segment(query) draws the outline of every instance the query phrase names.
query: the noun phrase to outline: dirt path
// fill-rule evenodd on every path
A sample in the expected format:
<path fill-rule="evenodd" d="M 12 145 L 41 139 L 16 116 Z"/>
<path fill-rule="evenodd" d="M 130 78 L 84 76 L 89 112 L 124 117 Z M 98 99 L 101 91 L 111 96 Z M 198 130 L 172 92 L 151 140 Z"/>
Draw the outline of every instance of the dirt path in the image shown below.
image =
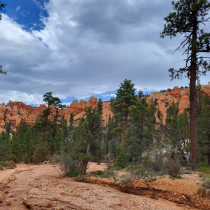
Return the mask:
<path fill-rule="evenodd" d="M 141 209 L 150 210 L 169 210 L 188 209 L 162 199 L 156 200 L 131 194 L 124 193 L 109 187 L 105 187 L 94 184 L 76 182 L 70 177 L 62 178 L 51 164 L 47 164 L 45 165 L 32 166 L 22 165 L 18 165 L 17 169 L 13 171 L 16 177 L 16 180 L 10 182 L 10 179 L 7 180 L 8 184 L 8 188 L 3 188 L 7 197 L 0 205 L 0 210 L 22 210 L 31 209 L 35 210 L 60 209 L 73 209 L 78 210 L 87 209 L 108 210 L 106 209 L 123 210 Z M 11 175 L 11 170 L 0 172 L 0 180 L 4 183 L 3 179 L 7 175 Z M 92 171 L 96 168 L 94 164 L 87 170 Z M 102 168 L 106 166 L 101 165 Z"/>

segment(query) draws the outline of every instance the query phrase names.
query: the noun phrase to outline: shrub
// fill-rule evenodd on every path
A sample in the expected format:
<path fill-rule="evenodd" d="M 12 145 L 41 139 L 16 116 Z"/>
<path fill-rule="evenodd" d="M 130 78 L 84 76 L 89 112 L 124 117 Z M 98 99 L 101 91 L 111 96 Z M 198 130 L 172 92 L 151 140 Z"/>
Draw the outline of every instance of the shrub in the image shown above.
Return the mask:
<path fill-rule="evenodd" d="M 208 162 L 200 162 L 199 165 L 200 169 L 202 167 L 208 167 Z"/>
<path fill-rule="evenodd" d="M 16 168 L 16 167 L 15 163 L 10 162 L 6 162 L 0 161 L 0 168 L 2 168 L 4 167 L 8 169 L 12 169 Z M 1 170 L 2 170 L 3 169 L 1 169 Z"/>
<path fill-rule="evenodd" d="M 75 173 L 77 172 L 74 172 L 75 170 L 80 171 L 80 170 L 82 163 L 81 161 L 73 160 L 72 157 L 65 153 L 60 154 L 62 155 L 58 155 L 54 154 L 50 161 L 51 162 L 52 162 L 56 167 L 57 163 L 64 176 L 71 176 L 73 172 Z"/>
<path fill-rule="evenodd" d="M 127 166 L 125 171 L 132 171 L 140 168 L 142 166 L 138 165 L 130 165 L 128 166 Z"/>
<path fill-rule="evenodd" d="M 173 160 L 174 159 L 169 159 L 171 160 L 166 160 L 168 161 L 164 162 L 164 166 L 167 170 L 168 171 L 168 175 L 170 175 L 172 177 L 176 178 L 180 176 L 180 171 L 181 167 L 180 163 Z"/>
<path fill-rule="evenodd" d="M 80 171 L 76 170 L 75 170 L 69 175 L 72 177 L 78 177 L 76 176 L 80 175 Z"/>
<path fill-rule="evenodd" d="M 203 197 L 205 196 L 209 196 L 210 186 L 210 175 L 208 175 L 204 174 L 202 178 L 202 180 L 203 182 L 201 187 L 199 188 L 198 193 L 199 195 Z"/>
<path fill-rule="evenodd" d="M 49 149 L 47 143 L 43 144 L 42 143 L 38 145 L 37 146 L 33 154 L 33 156 L 38 162 L 39 163 L 40 163 L 47 159 L 49 153 Z"/>
<path fill-rule="evenodd" d="M 129 183 L 133 181 L 135 177 L 133 175 L 129 174 L 125 174 L 121 176 L 120 179 L 120 183 L 123 184 Z"/>
<path fill-rule="evenodd" d="M 114 164 L 115 167 L 119 167 L 124 168 L 127 166 L 127 154 L 126 154 L 124 149 L 122 146 L 120 153 L 117 157 L 116 162 Z"/>
<path fill-rule="evenodd" d="M 104 172 L 100 170 L 97 170 L 95 173 L 95 174 L 101 176 L 99 175 L 103 175 Z"/>
<path fill-rule="evenodd" d="M 209 166 L 207 167 L 200 167 L 200 170 L 198 171 L 203 172 L 207 174 L 210 174 L 210 167 Z"/>

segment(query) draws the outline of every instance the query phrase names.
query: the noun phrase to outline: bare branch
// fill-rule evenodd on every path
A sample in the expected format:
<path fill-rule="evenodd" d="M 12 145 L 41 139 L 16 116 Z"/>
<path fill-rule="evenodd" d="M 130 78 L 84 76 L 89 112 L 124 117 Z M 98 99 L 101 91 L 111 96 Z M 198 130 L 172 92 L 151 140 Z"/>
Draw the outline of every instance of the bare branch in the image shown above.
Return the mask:
<path fill-rule="evenodd" d="M 172 54 L 175 52 L 184 44 L 185 47 L 187 43 L 185 43 L 190 37 L 192 35 L 192 31 L 189 36 L 185 36 L 186 38 Z M 184 43 L 185 43 L 185 44 Z"/>

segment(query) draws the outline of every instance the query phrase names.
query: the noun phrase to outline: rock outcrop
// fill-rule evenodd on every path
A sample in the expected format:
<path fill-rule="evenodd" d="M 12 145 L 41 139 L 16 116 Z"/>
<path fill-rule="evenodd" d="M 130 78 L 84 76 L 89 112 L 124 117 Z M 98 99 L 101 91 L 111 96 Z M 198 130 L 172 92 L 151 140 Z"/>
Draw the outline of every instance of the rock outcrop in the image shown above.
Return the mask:
<path fill-rule="evenodd" d="M 181 98 L 179 105 L 179 111 L 178 113 L 179 115 L 183 113 L 185 109 L 188 110 L 189 110 L 190 106 L 190 98 L 189 100 L 190 94 L 189 89 L 185 89 L 182 93 Z"/>
<path fill-rule="evenodd" d="M 180 91 L 178 87 L 179 86 L 175 86 L 170 93 L 169 90 L 167 90 L 166 95 L 170 95 L 176 97 L 178 99 L 180 99 L 181 98 Z"/>
<path fill-rule="evenodd" d="M 30 106 L 25 104 L 21 102 L 14 102 L 10 101 L 7 105 L 0 104 L 0 132 L 4 130 L 5 122 L 11 122 L 14 128 L 20 125 L 22 119 L 26 121 L 30 125 L 34 124 L 37 118 L 43 111 L 43 110 L 47 108 L 46 105 L 42 104 L 37 107 Z M 150 103 L 152 98 L 154 99 L 158 99 L 158 103 L 156 108 L 162 112 L 162 123 L 165 124 L 166 112 L 168 107 L 172 102 L 179 103 L 179 115 L 183 113 L 185 109 L 189 110 L 190 106 L 189 95 L 189 88 L 186 88 L 175 86 L 170 93 L 169 90 L 165 91 L 157 92 L 151 92 L 149 97 L 147 98 L 147 102 Z M 78 100 L 74 100 L 71 104 L 64 109 L 59 111 L 60 115 L 69 122 L 71 112 L 73 112 L 76 125 L 79 119 L 83 116 L 87 107 L 96 107 L 98 102 L 97 98 L 91 97 L 87 102 L 82 99 L 78 102 Z M 108 116 L 113 114 L 111 108 L 110 102 L 104 102 L 103 105 L 103 115 L 104 125 L 108 120 Z M 204 93 L 210 95 L 210 83 L 207 85 L 203 85 L 201 86 Z M 55 110 L 52 106 L 52 115 L 56 113 Z M 157 122 L 159 120 L 156 113 Z M 6 110 L 6 115 L 4 114 Z"/>
<path fill-rule="evenodd" d="M 8 105 L 0 104 L 0 132 L 4 130 L 5 122 L 11 122 L 12 125 L 15 129 L 15 127 L 20 125 L 21 121 L 21 120 L 25 120 L 28 124 L 33 125 L 40 114 L 42 114 L 43 110 L 47 108 L 46 105 L 42 104 L 37 107 L 30 106 L 25 104 L 21 102 L 15 102 L 9 101 Z M 67 123 L 69 121 L 71 112 L 73 112 L 74 116 L 75 116 L 85 111 L 86 108 L 91 106 L 92 107 L 96 107 L 98 102 L 97 103 L 97 98 L 92 97 L 87 101 L 85 101 L 81 99 L 79 103 L 76 99 L 76 101 L 74 101 L 68 106 L 64 110 L 60 110 L 59 113 L 62 116 L 67 120 Z M 55 110 L 52 106 L 51 109 L 53 114 L 51 115 L 55 114 Z"/>

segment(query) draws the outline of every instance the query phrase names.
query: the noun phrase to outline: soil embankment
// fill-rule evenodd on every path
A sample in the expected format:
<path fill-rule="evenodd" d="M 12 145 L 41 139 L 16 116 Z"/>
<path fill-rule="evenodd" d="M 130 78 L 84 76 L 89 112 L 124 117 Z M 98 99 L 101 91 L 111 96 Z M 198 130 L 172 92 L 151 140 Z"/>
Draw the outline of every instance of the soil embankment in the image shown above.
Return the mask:
<path fill-rule="evenodd" d="M 102 210 L 113 209 L 119 210 L 130 209 L 170 210 L 174 210 L 190 208 L 188 203 L 184 203 L 184 206 L 174 203 L 173 202 L 176 202 L 175 198 L 179 198 L 178 192 L 173 197 L 172 202 L 165 200 L 160 197 L 164 191 L 161 187 L 163 183 L 159 185 L 159 190 L 154 191 L 154 185 L 152 181 L 150 187 L 139 183 L 131 183 L 136 188 L 120 185 L 116 185 L 107 180 L 106 183 L 100 182 L 93 178 L 87 178 L 87 180 L 82 180 L 91 183 L 77 182 L 74 179 L 69 177 L 63 178 L 53 166 L 49 164 L 44 165 L 33 165 L 35 166 L 19 165 L 12 175 L 9 169 L 8 172 L 9 177 L 1 181 L 4 186 L 2 190 L 4 193 L 4 199 L 0 205 L 0 209 L 5 210 L 14 210 L 39 209 L 43 210 L 52 209 L 98 209 Z M 88 170 L 91 171 L 98 169 L 96 165 L 92 163 Z M 0 171 L 0 179 L 4 176 L 5 178 L 5 171 Z M 150 195 L 152 197 L 157 199 L 152 199 L 147 197 L 143 197 L 138 195 Z M 165 195 L 171 195 L 166 189 Z M 200 196 L 200 202 L 204 202 Z M 126 192 L 132 193 L 133 194 L 124 193 Z M 106 166 L 101 165 L 102 168 Z M 161 198 L 157 200 L 158 196 Z"/>

